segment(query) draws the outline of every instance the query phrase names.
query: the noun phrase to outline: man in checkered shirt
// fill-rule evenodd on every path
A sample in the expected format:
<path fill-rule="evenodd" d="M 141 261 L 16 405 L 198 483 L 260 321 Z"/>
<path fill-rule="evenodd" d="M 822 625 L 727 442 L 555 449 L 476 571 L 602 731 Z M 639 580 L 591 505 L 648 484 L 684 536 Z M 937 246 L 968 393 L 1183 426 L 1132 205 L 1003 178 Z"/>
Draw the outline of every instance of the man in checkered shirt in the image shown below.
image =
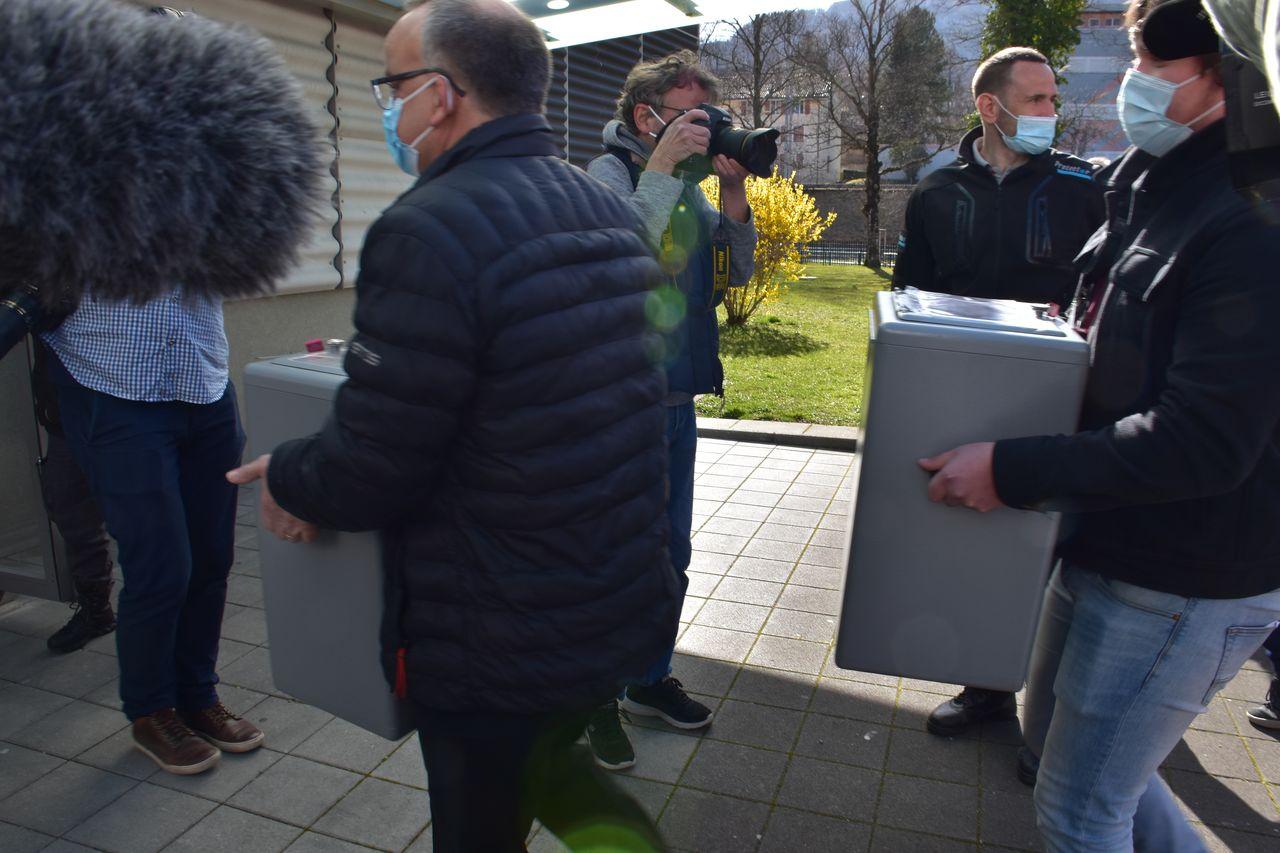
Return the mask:
<path fill-rule="evenodd" d="M 132 722 L 134 744 L 166 771 L 185 775 L 201 772 L 215 765 L 222 751 L 245 752 L 259 747 L 264 734 L 226 709 L 217 698 L 215 667 L 229 571 L 233 561 L 237 495 L 223 473 L 239 464 L 244 443 L 234 389 L 228 378 L 228 348 L 220 301 L 198 298 L 177 288 L 168 296 L 143 304 L 109 304 L 88 298 L 54 331 L 42 337 L 52 352 L 48 376 L 56 386 L 67 440 L 92 489 L 118 547 L 124 585 L 119 596 L 117 640 L 123 710 Z"/>

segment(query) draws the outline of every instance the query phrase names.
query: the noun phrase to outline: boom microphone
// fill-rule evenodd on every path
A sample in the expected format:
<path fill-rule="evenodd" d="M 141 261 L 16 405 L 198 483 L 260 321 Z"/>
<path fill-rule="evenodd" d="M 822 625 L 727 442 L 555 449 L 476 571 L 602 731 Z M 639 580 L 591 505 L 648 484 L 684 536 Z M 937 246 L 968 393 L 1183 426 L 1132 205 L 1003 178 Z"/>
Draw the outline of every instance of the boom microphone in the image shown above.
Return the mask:
<path fill-rule="evenodd" d="M 2 0 L 0 14 L 0 304 L 14 293 L 52 313 L 67 313 L 86 292 L 101 300 L 142 302 L 169 293 L 178 284 L 191 295 L 226 298 L 265 292 L 290 269 L 317 222 L 323 178 L 331 157 L 305 106 L 301 90 L 270 43 L 246 27 L 224 25 L 196 15 L 159 16 L 113 0 Z"/>

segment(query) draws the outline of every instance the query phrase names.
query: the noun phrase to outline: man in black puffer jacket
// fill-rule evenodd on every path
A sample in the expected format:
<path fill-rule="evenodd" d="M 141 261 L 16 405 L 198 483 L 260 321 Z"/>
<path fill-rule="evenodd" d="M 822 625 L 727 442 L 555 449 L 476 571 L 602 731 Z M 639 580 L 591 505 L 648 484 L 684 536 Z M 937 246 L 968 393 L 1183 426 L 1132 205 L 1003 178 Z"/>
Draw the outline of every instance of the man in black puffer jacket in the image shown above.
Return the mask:
<path fill-rule="evenodd" d="M 244 481 L 266 470 L 264 524 L 287 540 L 308 540 L 317 528 L 382 531 L 388 598 L 384 620 L 384 648 L 390 681 L 416 705 L 430 786 L 435 850 L 521 850 L 534 816 L 571 846 L 585 837 L 623 849 L 656 849 L 661 843 L 643 812 L 575 744 L 592 709 L 647 670 L 677 628 L 680 587 L 667 555 L 664 377 L 656 363 L 644 305 L 660 273 L 625 201 L 558 157 L 556 140 L 542 114 L 550 60 L 538 27 L 503 0 L 434 0 L 410 9 L 386 37 L 387 77 L 377 81 L 392 156 L 420 178 L 371 228 L 362 251 L 353 341 L 333 415 L 319 436 L 286 444 L 232 476 Z"/>

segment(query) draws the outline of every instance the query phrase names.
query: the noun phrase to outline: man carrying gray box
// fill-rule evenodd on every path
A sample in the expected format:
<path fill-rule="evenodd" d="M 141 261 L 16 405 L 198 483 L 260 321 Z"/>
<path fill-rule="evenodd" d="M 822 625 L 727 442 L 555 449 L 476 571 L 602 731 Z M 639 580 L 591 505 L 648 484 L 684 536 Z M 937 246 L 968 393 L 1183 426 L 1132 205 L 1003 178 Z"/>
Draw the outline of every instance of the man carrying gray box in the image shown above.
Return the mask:
<path fill-rule="evenodd" d="M 959 161 L 926 177 L 911 196 L 894 272 L 894 286 L 970 296 L 1067 305 L 1077 280 L 1071 261 L 1103 219 L 1102 195 L 1089 162 L 1051 148 L 1057 120 L 1055 74 L 1043 55 L 1034 50 L 1015 47 L 999 51 L 980 65 L 973 79 L 974 106 L 983 122 L 961 141 Z M 929 732 L 941 736 L 961 735 L 983 721 L 1016 718 L 1015 694 L 967 686 L 958 696 L 938 706 L 926 721 Z M 1018 775 L 1027 783 L 1034 781 L 1035 756 L 1021 752 Z"/>
<path fill-rule="evenodd" d="M 541 32 L 524 14 L 501 0 L 436 0 L 411 6 L 386 39 L 386 75 L 373 82 L 390 153 L 417 181 L 370 229 L 361 256 L 353 337 L 332 415 L 318 436 L 288 443 L 229 475 L 237 483 L 262 478 L 263 526 L 288 541 L 309 542 L 324 529 L 381 532 L 384 581 L 383 666 L 390 686 L 413 704 L 430 785 L 433 842 L 435 851 L 522 850 L 534 817 L 572 848 L 658 850 L 662 845 L 647 814 L 576 744 L 593 709 L 641 676 L 663 652 L 678 622 L 680 586 L 667 554 L 664 376 L 655 360 L 646 306 L 660 271 L 625 201 L 560 158 L 556 138 L 542 113 L 551 62 Z"/>
<path fill-rule="evenodd" d="M 1231 108 L 1271 107 L 1246 88 L 1242 105 L 1224 85 L 1228 60 L 1200 0 L 1131 0 L 1126 17 L 1135 58 L 1119 92 L 1121 124 L 1133 145 L 1107 173 L 1108 220 L 1081 255 L 1084 313 L 1092 359 L 1083 410 L 1075 433 L 1028 436 L 962 445 L 919 464 L 933 474 L 928 495 L 936 501 L 986 512 L 1003 507 L 1065 511 L 1065 532 L 1044 603 L 1028 680 L 1026 739 L 1041 757 L 1035 795 L 1037 818 L 1047 851 L 1205 851 L 1202 835 L 1188 823 L 1160 768 L 1183 734 L 1280 624 L 1280 379 L 1280 339 L 1272 325 L 1280 310 L 1280 217 L 1242 171 L 1232 170 Z"/>

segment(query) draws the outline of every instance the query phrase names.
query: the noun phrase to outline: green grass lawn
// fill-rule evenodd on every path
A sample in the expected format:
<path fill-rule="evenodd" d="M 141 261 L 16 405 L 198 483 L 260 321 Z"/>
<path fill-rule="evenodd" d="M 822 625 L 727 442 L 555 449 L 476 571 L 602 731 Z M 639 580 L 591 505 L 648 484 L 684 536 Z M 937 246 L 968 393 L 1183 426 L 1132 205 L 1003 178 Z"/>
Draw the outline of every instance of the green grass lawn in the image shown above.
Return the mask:
<path fill-rule="evenodd" d="M 792 283 L 781 299 L 760 309 L 744 327 L 721 326 L 721 354 L 725 371 L 725 398 L 705 397 L 697 403 L 697 412 L 703 416 L 855 426 L 861 423 L 860 410 L 868 331 L 868 313 L 874 293 L 888 286 L 888 277 L 863 267 L 813 265 L 806 271 L 816 279 Z"/>

